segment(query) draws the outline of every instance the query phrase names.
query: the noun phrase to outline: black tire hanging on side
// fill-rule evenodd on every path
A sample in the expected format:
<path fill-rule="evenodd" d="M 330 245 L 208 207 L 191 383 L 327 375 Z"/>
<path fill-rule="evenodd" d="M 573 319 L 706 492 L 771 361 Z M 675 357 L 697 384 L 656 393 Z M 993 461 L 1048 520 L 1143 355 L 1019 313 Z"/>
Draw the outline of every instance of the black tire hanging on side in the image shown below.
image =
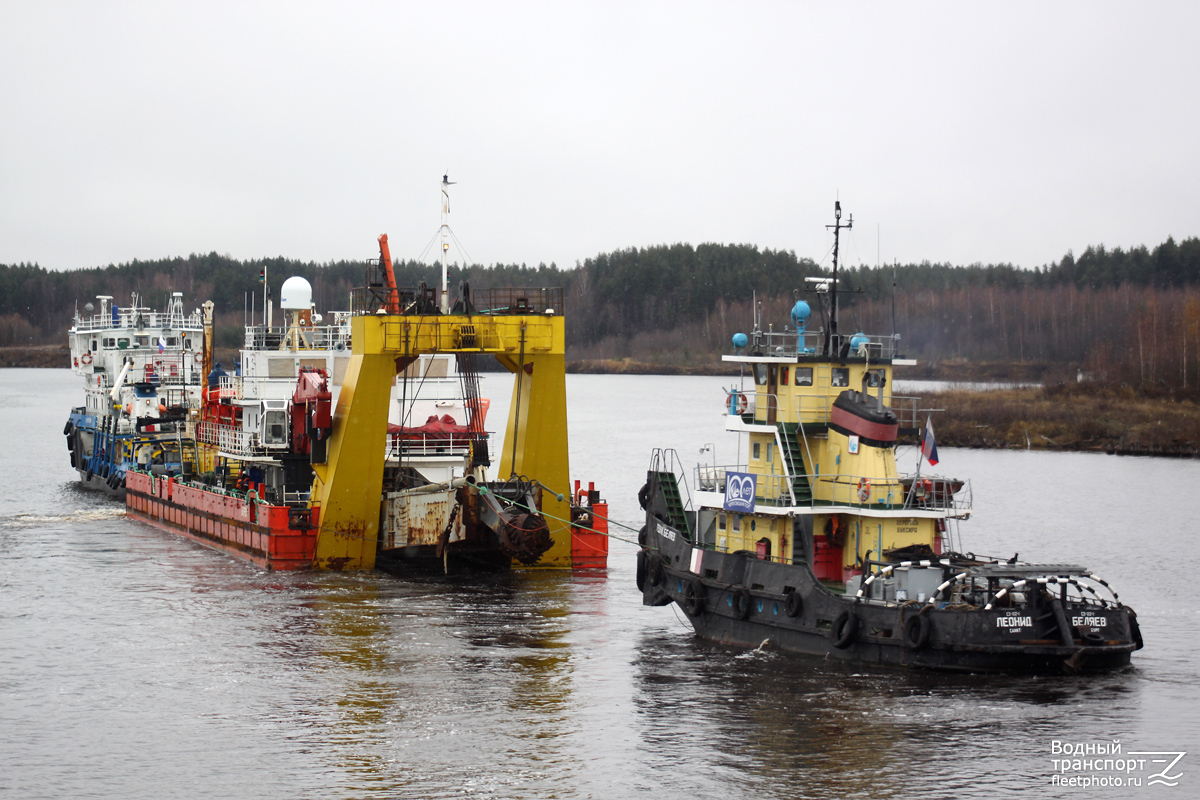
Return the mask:
<path fill-rule="evenodd" d="M 680 605 L 688 616 L 696 616 L 704 607 L 704 598 L 705 594 L 703 585 L 697 580 L 692 579 L 686 582 L 683 589 L 683 596 Z"/>
<path fill-rule="evenodd" d="M 794 590 L 788 593 L 785 602 L 785 613 L 788 617 L 793 618 L 799 617 L 803 610 L 803 598 L 798 590 Z"/>
<path fill-rule="evenodd" d="M 638 544 L 644 547 L 646 545 L 647 535 L 647 530 L 644 524 L 639 531 L 637 539 L 638 540 Z"/>
<path fill-rule="evenodd" d="M 661 556 L 650 554 L 647 560 L 647 574 L 650 584 L 655 587 L 662 586 L 666 578 L 664 562 Z"/>
<path fill-rule="evenodd" d="M 638 498 L 640 506 L 643 510 L 646 510 L 649 500 L 650 483 L 646 482 L 641 488 L 638 493 Z"/>
<path fill-rule="evenodd" d="M 1135 650 L 1140 650 L 1144 646 L 1142 634 L 1140 630 L 1140 626 L 1137 620 L 1137 616 L 1133 609 L 1127 607 L 1130 633 L 1132 641 L 1136 645 Z"/>
<path fill-rule="evenodd" d="M 843 611 L 835 620 L 830 630 L 833 646 L 838 649 L 845 649 L 853 643 L 857 630 L 857 617 L 850 611 Z"/>
<path fill-rule="evenodd" d="M 645 550 L 639 550 L 637 554 L 636 569 L 636 585 L 639 592 L 644 592 L 647 572 L 647 564 L 648 552 Z"/>
<path fill-rule="evenodd" d="M 926 615 L 918 613 L 907 620 L 904 626 L 904 637 L 907 647 L 912 650 L 922 650 L 928 645 L 932 628 L 932 623 Z"/>
<path fill-rule="evenodd" d="M 63 431 L 64 436 L 70 436 L 73 430 L 73 425 L 72 420 L 68 419 Z"/>
<path fill-rule="evenodd" d="M 740 620 L 744 620 L 749 616 L 751 601 L 751 597 L 747 588 L 739 585 L 733 589 L 730 596 L 731 606 L 735 617 Z"/>

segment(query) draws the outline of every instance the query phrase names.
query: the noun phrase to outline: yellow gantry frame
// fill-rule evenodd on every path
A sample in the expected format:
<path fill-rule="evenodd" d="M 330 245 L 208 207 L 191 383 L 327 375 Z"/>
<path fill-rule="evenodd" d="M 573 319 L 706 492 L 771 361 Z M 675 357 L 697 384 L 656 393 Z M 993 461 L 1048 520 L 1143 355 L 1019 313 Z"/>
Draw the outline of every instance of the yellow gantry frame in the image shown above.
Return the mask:
<path fill-rule="evenodd" d="M 540 482 L 557 493 L 570 494 L 565 384 L 565 325 L 562 316 L 520 315 L 488 316 L 407 316 L 382 314 L 352 318 L 352 354 L 335 410 L 327 464 L 314 465 L 313 504 L 320 507 L 319 532 L 313 566 L 328 569 L 369 569 L 374 567 L 379 532 L 387 421 L 392 383 L 397 373 L 422 354 L 492 353 L 516 377 L 498 476 L 522 475 Z M 570 503 L 550 492 L 542 492 L 542 505 L 554 543 L 536 566 L 569 568 L 571 564 L 570 528 L 560 520 L 570 520 Z"/>

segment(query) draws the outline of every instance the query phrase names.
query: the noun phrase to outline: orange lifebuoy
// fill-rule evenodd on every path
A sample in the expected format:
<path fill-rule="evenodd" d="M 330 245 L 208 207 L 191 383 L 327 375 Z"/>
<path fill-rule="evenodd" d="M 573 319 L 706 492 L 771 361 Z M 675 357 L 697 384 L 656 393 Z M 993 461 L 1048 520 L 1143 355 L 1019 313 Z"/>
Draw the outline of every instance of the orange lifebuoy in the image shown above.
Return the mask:
<path fill-rule="evenodd" d="M 738 393 L 737 410 L 738 415 L 743 415 L 747 413 L 748 409 L 748 399 L 746 393 Z"/>
<path fill-rule="evenodd" d="M 91 354 L 86 351 L 80 358 L 80 363 L 86 365 L 90 365 L 93 360 Z"/>
<path fill-rule="evenodd" d="M 197 352 L 194 357 L 194 359 L 197 363 L 201 363 L 203 360 L 203 355 L 201 352 Z"/>
<path fill-rule="evenodd" d="M 869 479 L 863 477 L 858 481 L 857 494 L 860 503 L 866 503 L 870 495 L 870 491 L 871 487 Z"/>

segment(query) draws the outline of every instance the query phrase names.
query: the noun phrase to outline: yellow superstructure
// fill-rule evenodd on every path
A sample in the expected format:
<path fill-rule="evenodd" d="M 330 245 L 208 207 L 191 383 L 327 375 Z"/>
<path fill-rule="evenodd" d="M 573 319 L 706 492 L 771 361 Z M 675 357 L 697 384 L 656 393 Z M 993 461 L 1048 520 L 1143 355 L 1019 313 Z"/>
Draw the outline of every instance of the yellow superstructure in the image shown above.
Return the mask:
<path fill-rule="evenodd" d="M 499 475 L 524 475 L 552 489 L 542 493 L 542 510 L 548 521 L 554 544 L 536 566 L 571 567 L 569 526 L 570 508 L 567 500 L 569 471 L 566 416 L 564 319 L 549 308 L 544 313 L 413 315 L 378 313 L 352 318 L 352 354 L 335 411 L 327 464 L 314 466 L 313 505 L 320 507 L 319 534 L 313 566 L 332 569 L 368 569 L 374 566 L 379 530 L 388 405 L 391 387 L 396 375 L 422 354 L 490 353 L 516 375 Z"/>
<path fill-rule="evenodd" d="M 916 428 L 916 409 L 891 393 L 893 358 L 870 358 L 869 350 L 888 346 L 866 344 L 860 353 L 829 357 L 812 354 L 772 355 L 769 347 L 753 354 L 724 357 L 749 367 L 754 389 L 731 395 L 727 430 L 746 434 L 745 471 L 755 476 L 755 508 L 753 514 L 714 509 L 715 518 L 705 527 L 705 542 L 724 552 L 748 550 L 788 564 L 800 559 L 805 535 L 819 576 L 833 584 L 855 573 L 866 559 L 879 559 L 884 551 L 920 546 L 939 549 L 946 518 L 956 516 L 955 508 L 926 502 L 927 494 L 940 490 L 942 502 L 960 487 L 898 473 L 894 445 L 898 427 L 911 434 Z M 834 407 L 839 397 L 850 390 L 855 403 L 850 411 Z M 873 415 L 883 418 L 891 410 L 891 426 L 867 419 Z"/>

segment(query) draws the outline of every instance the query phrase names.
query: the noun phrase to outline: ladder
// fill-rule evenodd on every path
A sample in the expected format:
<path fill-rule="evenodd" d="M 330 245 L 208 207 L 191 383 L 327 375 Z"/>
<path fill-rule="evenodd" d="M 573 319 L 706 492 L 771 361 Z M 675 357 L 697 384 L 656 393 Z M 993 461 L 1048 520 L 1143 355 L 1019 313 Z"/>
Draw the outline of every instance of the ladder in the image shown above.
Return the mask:
<path fill-rule="evenodd" d="M 668 522 L 678 530 L 682 532 L 690 539 L 690 528 L 682 497 L 679 488 L 676 476 L 672 471 L 659 471 L 655 474 L 667 508 Z"/>
<path fill-rule="evenodd" d="M 776 439 L 787 474 L 791 479 L 791 489 L 794 505 L 806 505 L 811 503 L 813 498 L 811 485 L 806 472 L 801 448 L 797 436 L 800 423 L 782 422 L 776 424 Z"/>

